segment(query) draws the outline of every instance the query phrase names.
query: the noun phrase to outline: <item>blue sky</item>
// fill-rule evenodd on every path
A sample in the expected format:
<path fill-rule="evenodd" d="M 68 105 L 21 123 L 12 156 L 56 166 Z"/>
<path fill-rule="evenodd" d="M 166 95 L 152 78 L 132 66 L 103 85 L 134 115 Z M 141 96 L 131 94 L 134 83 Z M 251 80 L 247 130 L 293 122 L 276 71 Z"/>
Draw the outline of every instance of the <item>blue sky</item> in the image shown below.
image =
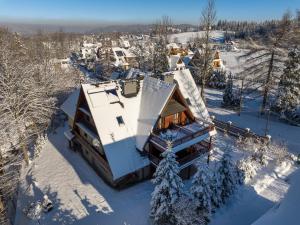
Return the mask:
<path fill-rule="evenodd" d="M 72 21 L 76 23 L 80 22 L 85 23 L 97 22 L 118 23 L 150 23 L 164 15 L 170 16 L 175 23 L 183 22 L 196 24 L 199 20 L 202 7 L 205 5 L 205 0 L 136 0 L 43 0 L 0 0 L 0 21 L 20 21 L 24 22 L 29 21 L 41 22 L 50 21 L 68 22 Z M 284 11 L 288 9 L 292 12 L 300 8 L 300 0 L 216 0 L 217 14 L 217 19 L 240 20 L 260 20 L 276 18 L 280 18 Z"/>

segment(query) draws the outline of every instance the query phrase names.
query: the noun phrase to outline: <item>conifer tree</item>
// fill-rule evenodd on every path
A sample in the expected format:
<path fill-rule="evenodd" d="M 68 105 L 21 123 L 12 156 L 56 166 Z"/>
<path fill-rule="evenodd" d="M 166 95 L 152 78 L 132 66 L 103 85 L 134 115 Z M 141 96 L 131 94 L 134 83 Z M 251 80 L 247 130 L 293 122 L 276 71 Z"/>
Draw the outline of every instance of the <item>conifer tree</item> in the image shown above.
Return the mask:
<path fill-rule="evenodd" d="M 209 221 L 210 216 L 211 212 L 211 206 L 212 196 L 211 181 L 212 175 L 210 169 L 206 163 L 199 163 L 197 166 L 197 171 L 193 178 L 192 182 L 191 193 L 194 198 L 195 204 L 197 208 L 198 211 L 202 211 L 204 215 L 203 215 L 206 220 Z"/>
<path fill-rule="evenodd" d="M 172 145 L 170 141 L 168 144 L 168 150 L 162 153 L 163 158 L 159 164 L 154 175 L 155 178 L 151 181 L 156 185 L 153 193 L 152 194 L 151 205 L 151 209 L 150 216 L 152 216 L 156 224 L 176 224 L 176 219 L 174 207 L 176 205 L 183 193 L 183 185 L 182 180 L 178 174 L 179 170 L 178 162 L 176 161 L 174 152 L 172 150 Z"/>
<path fill-rule="evenodd" d="M 297 108 L 300 104 L 300 50 L 296 48 L 289 52 L 287 62 L 286 60 L 284 72 L 281 78 L 279 85 L 278 97 L 276 103 L 277 108 L 281 111 L 281 112 L 283 116 L 285 112 L 291 112 Z"/>
<path fill-rule="evenodd" d="M 223 106 L 227 107 L 230 106 L 236 106 L 238 105 L 238 101 L 235 97 L 233 91 L 233 84 L 232 75 L 230 74 L 228 78 L 228 81 L 227 81 L 225 89 L 223 95 Z"/>
<path fill-rule="evenodd" d="M 234 190 L 236 185 L 235 172 L 235 168 L 232 162 L 231 156 L 229 153 L 228 149 L 227 148 L 223 155 L 219 169 L 219 173 L 221 178 L 221 197 L 223 201 L 227 198 L 232 194 Z"/>
<path fill-rule="evenodd" d="M 219 168 L 218 170 L 219 165 L 218 164 L 216 169 L 215 167 L 213 174 L 212 173 L 211 183 L 211 187 L 212 193 L 211 198 L 212 206 L 215 207 L 220 207 L 221 204 L 223 204 L 223 201 L 221 197 L 222 191 L 222 178 L 219 173 Z"/>

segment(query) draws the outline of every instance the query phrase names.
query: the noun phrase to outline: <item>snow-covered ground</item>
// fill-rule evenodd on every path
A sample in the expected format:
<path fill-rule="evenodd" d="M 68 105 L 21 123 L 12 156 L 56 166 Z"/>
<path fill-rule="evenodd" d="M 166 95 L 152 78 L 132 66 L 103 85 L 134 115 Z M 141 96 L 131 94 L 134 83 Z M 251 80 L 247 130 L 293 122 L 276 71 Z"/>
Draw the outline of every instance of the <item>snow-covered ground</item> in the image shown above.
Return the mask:
<path fill-rule="evenodd" d="M 31 202 L 35 202 L 42 199 L 45 194 L 54 202 L 54 209 L 46 215 L 42 213 L 39 221 L 42 225 L 75 224 L 81 225 L 90 224 L 112 225 L 116 224 L 131 225 L 147 225 L 151 224 L 148 218 L 151 194 L 154 188 L 150 181 L 145 181 L 120 191 L 113 189 L 103 182 L 79 154 L 69 150 L 63 132 L 68 128 L 60 127 L 53 133 L 48 135 L 49 139 L 46 143 L 38 158 L 33 161 L 29 168 L 23 171 L 15 225 L 34 225 L 38 222 L 28 219 L 22 210 L 28 207 Z M 294 205 L 300 201 L 299 184 L 300 170 L 288 160 L 278 167 L 273 163 L 258 171 L 257 175 L 246 185 L 242 186 L 229 200 L 226 204 L 216 211 L 210 224 L 215 225 L 226 224 L 239 225 L 255 223 L 261 225 L 275 224 L 275 219 L 278 224 L 298 224 L 285 219 L 297 216 Z M 258 115 L 261 98 L 255 98 L 255 94 L 251 96 L 246 96 L 244 109 L 239 117 L 235 111 L 221 108 L 222 96 L 222 91 L 206 89 L 206 98 L 209 112 L 221 120 L 226 121 L 230 120 L 240 127 L 247 127 L 259 134 L 264 135 L 266 126 L 266 118 Z M 276 140 L 285 141 L 289 151 L 295 154 L 300 154 L 300 128 L 286 124 L 271 116 L 267 132 Z M 217 134 L 214 143 L 213 160 L 219 160 L 224 149 L 229 145 L 233 144 L 234 139 Z M 239 65 L 235 57 L 241 54 L 237 52 L 231 53 L 223 52 L 223 58 L 230 70 L 238 69 Z M 232 153 L 235 160 L 244 156 L 244 152 L 236 149 Z M 188 39 L 188 35 L 179 33 L 179 38 Z M 188 187 L 190 181 L 185 181 Z M 278 203 L 283 199 L 282 204 Z"/>
<path fill-rule="evenodd" d="M 202 37 L 205 33 L 204 31 L 200 31 L 198 32 L 186 32 L 182 33 L 174 34 L 169 35 L 169 41 L 172 42 L 177 39 L 179 43 L 186 43 L 193 39 L 197 37 Z M 214 38 L 219 38 L 224 37 L 224 31 L 212 31 L 211 33 L 211 37 Z"/>
<path fill-rule="evenodd" d="M 261 225 L 270 224 L 274 225 L 291 224 L 299 224 L 300 218 L 299 211 L 300 193 L 299 195 L 300 177 L 300 170 L 296 171 L 291 177 L 292 182 L 291 180 L 292 185 L 290 189 L 288 191 L 283 201 L 277 204 L 258 220 L 253 224 L 255 225 Z"/>
<path fill-rule="evenodd" d="M 63 224 L 97 224 L 101 225 L 128 224 L 136 224 L 140 225 L 147 224 L 150 197 L 153 187 L 149 180 L 121 191 L 114 190 L 107 185 L 102 180 L 83 159 L 79 154 L 69 150 L 63 133 L 66 128 L 60 126 L 54 134 L 49 135 L 49 140 L 44 147 L 40 155 L 30 169 L 24 172 L 24 179 L 22 183 L 16 218 L 16 225 L 21 225 L 38 224 L 37 221 L 29 220 L 22 211 L 23 208 L 27 208 L 30 202 L 41 200 L 46 193 L 49 198 L 54 204 L 54 209 L 50 212 L 41 216 L 40 220 L 40 224 L 47 225 L 54 224 L 58 225 Z"/>
<path fill-rule="evenodd" d="M 267 134 L 270 134 L 274 140 L 279 141 L 285 142 L 287 144 L 289 151 L 295 154 L 300 154 L 300 127 L 290 125 L 284 122 L 279 120 L 278 117 L 270 116 L 269 124 L 267 125 L 267 116 L 261 116 L 259 113 L 259 108 L 262 101 L 262 97 L 255 97 L 259 95 L 258 93 L 254 93 L 250 96 L 246 96 L 243 100 L 244 104 L 240 117 L 235 111 L 227 109 L 222 108 L 221 106 L 223 94 L 221 90 L 210 89 L 206 89 L 206 96 L 207 106 L 209 111 L 211 115 L 215 115 L 217 119 L 224 121 L 232 121 L 236 125 L 243 128 L 249 128 L 256 133 L 261 135 L 265 135 L 266 127 L 267 127 Z"/>
<path fill-rule="evenodd" d="M 40 224 L 46 225 L 71 224 L 99 224 L 112 225 L 117 224 L 146 225 L 151 224 L 148 218 L 151 194 L 154 188 L 150 181 L 145 181 L 123 190 L 119 191 L 111 188 L 103 182 L 79 154 L 68 149 L 63 133 L 67 127 L 59 127 L 55 133 L 49 135 L 49 140 L 45 145 L 40 155 L 23 174 L 24 178 L 20 190 L 20 194 L 16 219 L 16 225 L 32 225 L 37 224 L 37 221 L 31 220 L 26 217 L 21 209 L 27 208 L 30 202 L 34 202 L 42 199 L 43 195 L 47 194 L 49 198 L 54 204 L 54 209 L 50 212 L 46 214 L 42 214 L 39 220 Z M 227 204 L 217 211 L 212 220 L 212 224 L 249 224 L 253 222 L 261 216 L 273 206 L 278 200 L 282 198 L 288 188 L 289 184 L 285 181 L 285 177 L 292 172 L 295 168 L 289 164 L 284 164 L 280 167 L 276 169 L 277 173 L 273 172 L 274 168 L 271 165 L 259 173 L 250 184 L 243 187 L 233 196 Z M 226 146 L 234 141 L 230 138 L 219 134 L 215 139 L 213 160 L 219 160 Z M 243 156 L 243 152 L 236 150 L 232 151 L 235 159 L 239 159 Z M 185 182 L 189 184 L 190 180 Z"/>

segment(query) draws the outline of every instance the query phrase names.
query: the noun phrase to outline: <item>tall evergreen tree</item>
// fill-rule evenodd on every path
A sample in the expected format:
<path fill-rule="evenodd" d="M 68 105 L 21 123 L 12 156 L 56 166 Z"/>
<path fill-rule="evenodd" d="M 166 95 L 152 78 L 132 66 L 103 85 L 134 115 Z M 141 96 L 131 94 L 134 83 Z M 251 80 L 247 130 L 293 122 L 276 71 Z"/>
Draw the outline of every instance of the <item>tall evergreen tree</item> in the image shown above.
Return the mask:
<path fill-rule="evenodd" d="M 221 195 L 222 193 L 222 177 L 219 173 L 219 169 L 217 168 L 215 168 L 213 173 L 212 175 L 211 182 L 211 186 L 212 194 L 211 196 L 212 206 L 216 207 L 220 207 L 220 206 L 223 202 Z M 219 166 L 218 164 L 217 166 Z"/>
<path fill-rule="evenodd" d="M 193 178 L 192 182 L 191 193 L 193 195 L 196 207 L 199 212 L 203 212 L 203 216 L 208 222 L 210 217 L 211 211 L 211 201 L 212 197 L 211 180 L 212 176 L 211 171 L 209 167 L 206 163 L 199 163 L 197 166 L 197 171 Z"/>
<path fill-rule="evenodd" d="M 228 149 L 226 149 L 223 155 L 219 169 L 219 173 L 221 178 L 221 197 L 223 201 L 232 194 L 234 190 L 236 185 L 235 172 L 235 168 L 232 162 L 231 156 L 229 153 Z"/>
<path fill-rule="evenodd" d="M 239 99 L 234 96 L 233 89 L 233 84 L 232 75 L 230 74 L 227 81 L 225 89 L 223 95 L 223 106 L 227 107 L 230 106 L 238 106 L 239 102 Z"/>
<path fill-rule="evenodd" d="M 276 105 L 283 115 L 284 115 L 285 112 L 290 112 L 296 109 L 296 107 L 300 105 L 300 50 L 296 48 L 294 48 L 294 49 L 290 51 L 288 55 L 288 59 L 285 64 L 285 68 L 279 84 L 278 99 L 277 97 Z"/>
<path fill-rule="evenodd" d="M 178 162 L 176 160 L 174 152 L 172 150 L 172 145 L 170 141 L 168 144 L 168 150 L 162 153 L 163 158 L 159 164 L 154 175 L 155 178 L 151 181 L 156 185 L 153 193 L 152 194 L 151 205 L 151 209 L 150 216 L 154 217 L 154 222 L 157 224 L 176 224 L 176 219 L 174 207 L 176 205 L 183 193 L 183 185 L 182 180 L 178 174 L 179 170 Z"/>

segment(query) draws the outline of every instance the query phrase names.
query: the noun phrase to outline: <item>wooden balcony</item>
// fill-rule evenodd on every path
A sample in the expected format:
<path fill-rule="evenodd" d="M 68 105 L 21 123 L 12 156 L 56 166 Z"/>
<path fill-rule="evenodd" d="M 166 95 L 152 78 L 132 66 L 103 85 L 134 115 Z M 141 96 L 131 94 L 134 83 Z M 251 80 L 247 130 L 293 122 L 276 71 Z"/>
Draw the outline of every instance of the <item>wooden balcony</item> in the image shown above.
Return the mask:
<path fill-rule="evenodd" d="M 172 140 L 172 147 L 173 149 L 177 147 L 177 150 L 180 145 L 187 144 L 191 141 L 194 140 L 199 139 L 200 136 L 204 136 L 205 134 L 209 134 L 209 132 L 214 130 L 215 129 L 213 125 L 209 125 L 206 127 L 200 130 L 194 131 L 192 131 L 184 127 L 181 127 L 176 125 L 179 129 L 180 127 L 181 137 L 174 140 Z M 165 151 L 167 148 L 167 140 L 159 136 L 159 134 L 152 133 L 149 140 L 157 149 L 161 151 Z M 195 144 L 197 143 L 193 143 L 191 145 Z M 201 142 L 202 140 L 198 141 Z M 189 146 L 184 146 L 187 147 Z"/>
<path fill-rule="evenodd" d="M 188 153 L 186 156 L 179 158 L 177 158 L 178 164 L 179 162 L 180 169 L 182 169 L 190 165 L 198 159 L 203 154 L 209 151 L 210 147 L 210 143 L 205 141 L 201 141 L 203 142 L 197 144 L 193 146 L 196 150 L 196 151 L 192 153 Z M 154 166 L 158 166 L 158 165 L 162 158 L 160 157 L 158 157 L 152 154 L 149 154 L 149 158 L 151 162 Z"/>

